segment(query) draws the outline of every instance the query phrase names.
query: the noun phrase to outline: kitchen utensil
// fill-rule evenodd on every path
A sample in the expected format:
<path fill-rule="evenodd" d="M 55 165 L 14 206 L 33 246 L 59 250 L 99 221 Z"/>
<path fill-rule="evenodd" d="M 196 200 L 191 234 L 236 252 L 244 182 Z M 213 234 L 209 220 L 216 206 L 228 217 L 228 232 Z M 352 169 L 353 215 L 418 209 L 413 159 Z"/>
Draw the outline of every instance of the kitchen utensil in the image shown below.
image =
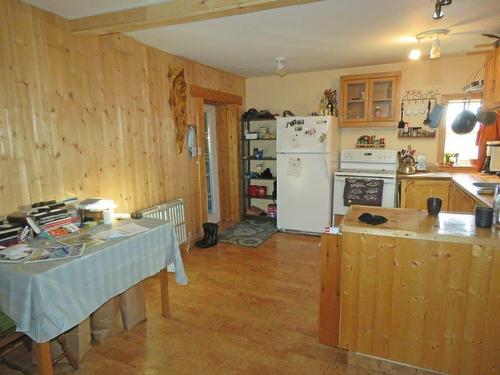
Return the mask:
<path fill-rule="evenodd" d="M 427 115 L 423 122 L 424 125 L 429 125 L 430 123 L 430 117 L 429 119 L 431 105 L 431 101 L 429 99 L 427 106 Z"/>
<path fill-rule="evenodd" d="M 442 199 L 440 198 L 435 197 L 431 197 L 427 199 L 427 208 L 429 215 L 437 216 L 439 213 L 441 209 L 442 205 Z"/>
<path fill-rule="evenodd" d="M 416 173 L 416 165 L 414 159 L 410 154 L 406 154 L 406 156 L 403 156 L 400 161 L 400 164 L 398 172 L 405 175 L 412 174 Z"/>
<path fill-rule="evenodd" d="M 457 115 L 452 123 L 451 127 L 454 132 L 458 134 L 466 134 L 471 132 L 474 128 L 477 122 L 477 118 L 475 114 L 471 111 L 466 108 L 466 104 L 464 102 L 464 108 L 462 112 Z M 470 105 L 470 94 L 468 100 Z"/>
<path fill-rule="evenodd" d="M 404 102 L 401 102 L 401 119 L 398 124 L 398 128 L 404 128 L 405 124 L 404 119 L 403 121 L 404 107 Z"/>
<path fill-rule="evenodd" d="M 434 107 L 433 107 L 429 116 L 430 121 L 429 126 L 431 128 L 436 128 L 438 127 L 441 120 L 442 112 L 443 112 L 443 108 L 440 104 L 436 103 L 435 102 Z"/>
<path fill-rule="evenodd" d="M 481 123 L 486 126 L 495 124 L 497 120 L 497 115 L 496 111 L 483 111 L 481 105 L 476 113 L 477 121 Z"/>
<path fill-rule="evenodd" d="M 494 210 L 490 207 L 476 206 L 475 211 L 475 224 L 477 227 L 484 228 L 489 228 L 492 226 L 493 220 L 493 214 Z"/>

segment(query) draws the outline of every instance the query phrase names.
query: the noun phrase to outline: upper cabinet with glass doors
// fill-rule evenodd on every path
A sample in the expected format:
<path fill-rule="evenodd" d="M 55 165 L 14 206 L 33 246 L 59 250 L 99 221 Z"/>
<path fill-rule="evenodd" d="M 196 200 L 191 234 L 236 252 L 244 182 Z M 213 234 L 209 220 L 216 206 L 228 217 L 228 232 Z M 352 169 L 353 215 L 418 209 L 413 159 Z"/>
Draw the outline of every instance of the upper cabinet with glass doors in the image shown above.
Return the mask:
<path fill-rule="evenodd" d="M 394 126 L 398 120 L 399 110 L 398 104 L 399 94 L 399 87 L 401 72 L 388 72 L 384 73 L 379 73 L 343 76 L 340 79 L 341 86 L 340 97 L 340 106 L 339 123 L 341 127 Z"/>

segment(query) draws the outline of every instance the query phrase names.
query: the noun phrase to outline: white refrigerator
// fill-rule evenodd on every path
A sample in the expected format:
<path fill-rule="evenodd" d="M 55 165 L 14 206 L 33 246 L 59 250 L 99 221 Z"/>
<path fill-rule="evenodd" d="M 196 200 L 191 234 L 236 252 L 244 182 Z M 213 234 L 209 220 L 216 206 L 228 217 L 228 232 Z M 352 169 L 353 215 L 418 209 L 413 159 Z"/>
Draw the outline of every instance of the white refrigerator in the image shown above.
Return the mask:
<path fill-rule="evenodd" d="M 339 156 L 339 132 L 337 119 L 330 116 L 317 116 L 313 117 L 285 117 L 277 119 L 277 225 L 280 230 L 310 233 L 322 233 L 324 226 L 331 226 L 332 214 L 333 173 L 338 168 Z"/>

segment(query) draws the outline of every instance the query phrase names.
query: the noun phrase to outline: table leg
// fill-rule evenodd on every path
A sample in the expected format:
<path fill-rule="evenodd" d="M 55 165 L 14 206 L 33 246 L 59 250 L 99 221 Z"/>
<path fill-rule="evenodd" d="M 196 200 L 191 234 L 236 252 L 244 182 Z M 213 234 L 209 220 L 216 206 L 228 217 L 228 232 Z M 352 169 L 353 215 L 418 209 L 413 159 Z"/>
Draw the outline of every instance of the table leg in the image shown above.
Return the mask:
<path fill-rule="evenodd" d="M 165 268 L 160 271 L 160 279 L 161 299 L 162 316 L 167 317 L 170 315 L 169 310 L 169 302 L 168 281 L 168 273 L 167 268 Z"/>
<path fill-rule="evenodd" d="M 53 371 L 52 360 L 51 355 L 50 342 L 38 343 L 34 342 L 34 347 L 37 358 L 38 364 L 38 371 L 39 375 L 53 375 Z"/>

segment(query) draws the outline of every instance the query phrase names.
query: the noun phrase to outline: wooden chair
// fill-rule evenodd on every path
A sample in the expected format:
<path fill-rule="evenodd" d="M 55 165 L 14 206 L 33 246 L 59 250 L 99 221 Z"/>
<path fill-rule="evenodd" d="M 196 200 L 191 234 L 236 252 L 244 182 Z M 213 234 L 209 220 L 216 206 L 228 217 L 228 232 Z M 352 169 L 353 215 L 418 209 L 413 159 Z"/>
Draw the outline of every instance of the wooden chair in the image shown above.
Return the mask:
<path fill-rule="evenodd" d="M 15 322 L 4 313 L 0 312 L 0 364 L 4 364 L 7 366 L 24 374 L 30 374 L 29 370 L 7 359 L 5 355 L 14 349 L 22 342 L 31 351 L 31 340 L 27 336 L 20 332 L 16 332 Z M 56 338 L 56 340 L 59 344 L 62 351 L 60 355 L 53 359 L 53 365 L 57 364 L 62 358 L 66 357 L 71 366 L 76 370 L 79 368 L 78 362 L 74 356 L 70 347 L 66 342 L 64 335 L 64 333 Z"/>

